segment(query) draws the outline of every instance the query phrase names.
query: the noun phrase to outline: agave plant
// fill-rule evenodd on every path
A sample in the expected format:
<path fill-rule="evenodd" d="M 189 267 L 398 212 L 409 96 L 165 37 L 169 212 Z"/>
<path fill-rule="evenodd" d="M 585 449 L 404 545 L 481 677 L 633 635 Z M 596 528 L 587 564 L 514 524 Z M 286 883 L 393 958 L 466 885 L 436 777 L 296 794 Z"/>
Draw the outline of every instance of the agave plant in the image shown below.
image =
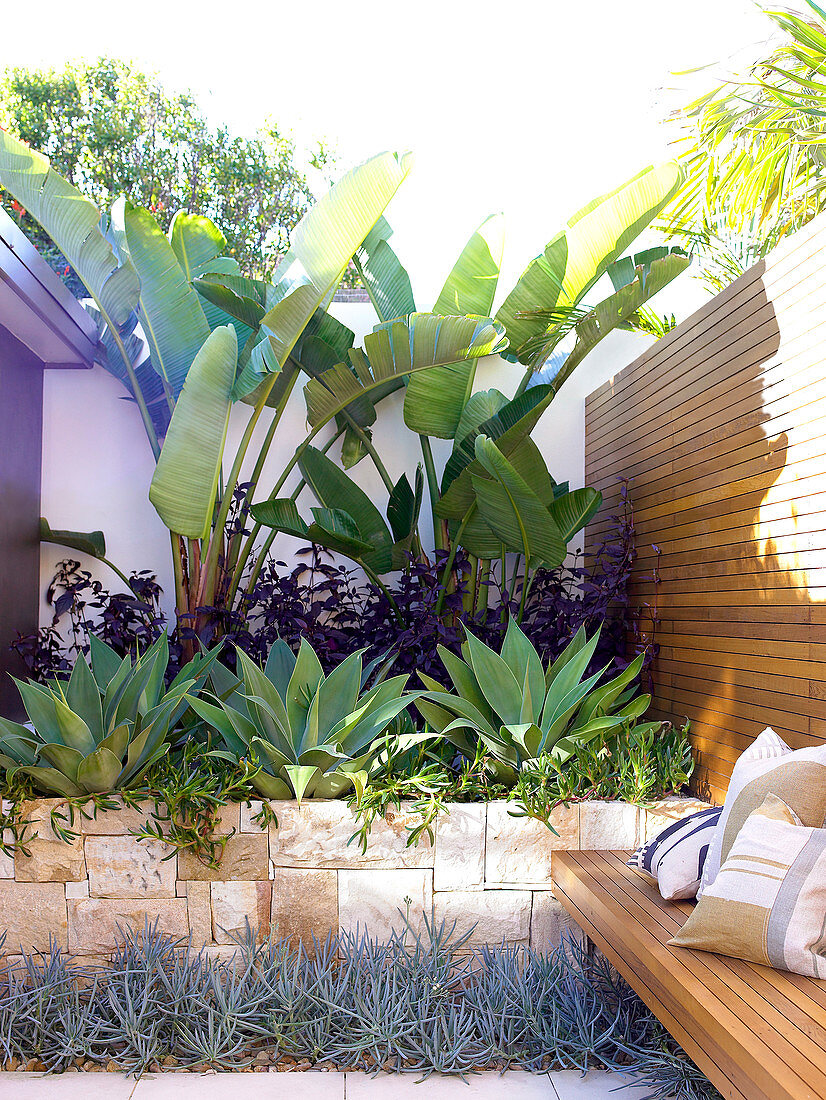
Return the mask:
<path fill-rule="evenodd" d="M 72 798 L 134 787 L 149 768 L 169 750 L 168 732 L 180 721 L 191 703 L 188 693 L 200 690 L 217 658 L 218 649 L 197 656 L 179 672 L 167 690 L 164 680 L 169 654 L 166 634 L 133 661 L 128 655 L 121 659 L 107 644 L 91 635 L 91 666 L 82 655 L 78 657 L 68 681 L 52 680 L 46 685 L 15 680 L 32 728 L 0 717 L 0 764 L 10 778 L 17 773 L 30 776 L 39 791 Z"/>
<path fill-rule="evenodd" d="M 512 778 L 525 763 L 549 752 L 562 764 L 574 754 L 577 745 L 607 733 L 643 715 L 650 704 L 650 695 L 637 694 L 633 683 L 642 666 L 642 653 L 609 683 L 596 687 L 608 666 L 589 676 L 585 675 L 599 639 L 599 630 L 588 640 L 583 626 L 553 664 L 544 670 L 537 651 L 514 620 L 510 621 L 500 656 L 467 630 L 461 658 L 439 645 L 439 653 L 454 687 L 452 692 L 427 675 L 419 674 L 428 690 L 414 703 L 431 727 L 472 757 L 479 738 L 502 766 L 504 774 Z"/>
<path fill-rule="evenodd" d="M 366 692 L 363 687 L 376 667 L 376 661 L 363 667 L 361 650 L 353 653 L 325 677 L 312 645 L 302 638 L 297 657 L 283 640 L 275 643 L 263 670 L 239 649 L 238 654 L 242 683 L 227 699 L 192 698 L 191 704 L 196 713 L 222 736 L 226 751 L 217 751 L 230 760 L 253 759 L 261 766 L 252 781 L 264 797 L 277 799 L 310 797 L 333 798 L 354 787 L 361 792 L 385 745 L 387 728 L 419 693 L 404 693 L 408 675 L 382 678 L 387 665 L 377 673 L 378 682 Z M 403 735 L 395 747 L 403 749 L 425 735 L 411 733 Z"/>

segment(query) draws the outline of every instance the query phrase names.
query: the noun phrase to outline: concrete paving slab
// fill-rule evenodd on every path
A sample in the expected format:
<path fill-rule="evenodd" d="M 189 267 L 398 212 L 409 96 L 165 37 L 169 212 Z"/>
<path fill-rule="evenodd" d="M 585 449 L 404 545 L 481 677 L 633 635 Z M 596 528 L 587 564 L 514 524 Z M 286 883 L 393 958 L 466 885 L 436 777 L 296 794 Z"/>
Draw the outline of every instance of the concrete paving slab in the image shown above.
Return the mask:
<path fill-rule="evenodd" d="M 556 1071 L 551 1074 L 559 1100 L 644 1100 L 652 1094 L 649 1087 L 629 1086 L 629 1078 L 612 1072 L 592 1070 L 583 1077 L 578 1071 Z"/>
<path fill-rule="evenodd" d="M 336 1072 L 299 1071 L 286 1073 L 235 1073 L 231 1072 L 210 1074 L 176 1073 L 151 1074 L 139 1079 L 131 1100 L 345 1100 L 345 1074 Z M 63 1097 L 54 1096 L 48 1100 L 63 1100 Z"/>
<path fill-rule="evenodd" d="M 364 1074 L 346 1073 L 346 1100 L 434 1100 L 534 1100 L 559 1100 L 549 1075 L 530 1074 L 520 1071 L 509 1071 L 504 1074 L 490 1072 L 468 1075 L 466 1082 L 457 1077 L 433 1074 L 424 1081 L 414 1074 L 406 1075 L 380 1074 L 374 1077 Z"/>
<path fill-rule="evenodd" d="M 135 1077 L 112 1073 L 67 1073 L 59 1075 L 45 1075 L 28 1072 L 12 1072 L 0 1071 L 0 1099 L 5 1100 L 130 1100 L 136 1085 Z"/>

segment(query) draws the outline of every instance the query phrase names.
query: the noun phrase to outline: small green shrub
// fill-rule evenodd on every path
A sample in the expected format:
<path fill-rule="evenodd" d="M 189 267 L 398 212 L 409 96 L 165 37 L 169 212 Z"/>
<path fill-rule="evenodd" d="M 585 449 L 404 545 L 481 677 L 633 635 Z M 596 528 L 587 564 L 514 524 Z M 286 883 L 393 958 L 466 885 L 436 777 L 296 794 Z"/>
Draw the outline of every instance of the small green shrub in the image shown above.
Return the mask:
<path fill-rule="evenodd" d="M 250 780 L 265 798 L 277 799 L 314 797 L 333 798 L 353 788 L 363 790 L 385 744 L 384 732 L 417 695 L 403 691 L 409 678 L 405 675 L 384 679 L 379 671 L 378 682 L 365 691 L 365 684 L 376 664 L 363 667 L 361 650 L 351 654 L 326 677 L 312 646 L 303 638 L 297 657 L 283 640 L 275 643 L 263 670 L 239 649 L 238 656 L 243 682 L 227 699 L 191 699 L 195 712 L 221 735 L 225 747 L 218 751 L 234 764 L 251 759 L 258 765 Z M 402 737 L 406 745 L 424 736 L 412 730 Z"/>
<path fill-rule="evenodd" d="M 80 654 L 68 681 L 54 679 L 45 685 L 15 680 L 33 729 L 0 717 L 0 764 L 11 782 L 17 774 L 28 777 L 39 792 L 73 798 L 135 787 L 151 766 L 169 751 L 169 732 L 181 722 L 190 705 L 190 692 L 196 692 L 205 684 L 219 652 L 195 656 L 166 687 L 165 678 L 169 656 L 167 635 L 162 635 L 148 650 L 133 661 L 129 655 L 121 658 L 105 643 L 91 637 L 91 666 Z"/>
<path fill-rule="evenodd" d="M 511 620 L 499 655 L 467 630 L 461 659 L 440 645 L 439 653 L 455 689 L 452 693 L 429 676 L 419 674 L 428 690 L 415 704 L 428 723 L 472 759 L 479 739 L 499 764 L 501 778 L 514 781 L 524 764 L 548 753 L 561 765 L 573 757 L 578 746 L 596 738 L 602 738 L 644 714 L 650 704 L 650 696 L 638 694 L 633 684 L 642 666 L 644 655 L 640 654 L 625 670 L 601 687 L 596 686 L 608 668 L 586 675 L 598 641 L 599 630 L 588 640 L 583 626 L 553 664 L 544 670 L 539 654 L 515 621 Z"/>

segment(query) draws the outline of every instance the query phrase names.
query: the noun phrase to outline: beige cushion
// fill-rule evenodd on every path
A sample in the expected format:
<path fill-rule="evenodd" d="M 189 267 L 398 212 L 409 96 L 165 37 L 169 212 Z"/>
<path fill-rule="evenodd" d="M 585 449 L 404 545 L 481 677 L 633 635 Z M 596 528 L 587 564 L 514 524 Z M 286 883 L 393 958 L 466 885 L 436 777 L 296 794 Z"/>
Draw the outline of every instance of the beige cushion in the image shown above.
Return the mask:
<path fill-rule="evenodd" d="M 826 830 L 802 826 L 796 814 L 780 799 L 770 794 L 759 808 L 749 816 L 734 841 L 715 881 L 708 886 L 683 928 L 669 943 L 677 946 L 716 952 L 817 978 L 826 978 Z"/>
<path fill-rule="evenodd" d="M 799 816 L 804 826 L 823 827 L 826 816 L 826 744 L 794 751 L 771 729 L 767 728 L 739 758 L 733 770 L 721 815 L 710 846 L 697 896 L 701 896 L 714 880 L 736 837 L 749 815 L 762 804 L 768 794 L 776 794 Z"/>

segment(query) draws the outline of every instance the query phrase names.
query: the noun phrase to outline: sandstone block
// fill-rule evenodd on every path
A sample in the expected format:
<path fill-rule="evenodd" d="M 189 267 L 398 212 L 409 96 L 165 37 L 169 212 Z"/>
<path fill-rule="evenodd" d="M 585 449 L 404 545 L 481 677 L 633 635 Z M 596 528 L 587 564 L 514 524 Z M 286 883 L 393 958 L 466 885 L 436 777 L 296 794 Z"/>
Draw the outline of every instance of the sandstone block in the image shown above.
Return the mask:
<path fill-rule="evenodd" d="M 84 836 L 110 836 L 127 835 L 137 831 L 144 827 L 154 808 L 154 803 L 150 800 L 144 800 L 134 807 L 125 805 L 119 796 L 114 799 L 118 804 L 117 809 L 107 810 L 100 810 L 93 816 L 94 807 L 91 802 L 87 806 L 88 818 L 82 818 L 80 823 Z"/>
<path fill-rule="evenodd" d="M 541 953 L 547 952 L 558 946 L 564 934 L 569 933 L 581 940 L 583 933 L 550 891 L 534 892 L 533 897 L 530 927 L 530 947 Z"/>
<path fill-rule="evenodd" d="M 486 804 L 456 804 L 449 805 L 449 813 L 438 816 L 435 833 L 434 874 L 434 889 L 438 891 L 457 889 L 482 889 L 484 885 L 484 863 L 486 812 Z"/>
<path fill-rule="evenodd" d="M 14 867 L 14 855 L 5 853 L 0 850 L 0 879 L 13 879 L 15 874 Z M 12 834 L 9 830 L 4 839 L 7 843 L 11 844 L 13 840 Z"/>
<path fill-rule="evenodd" d="M 276 868 L 272 884 L 271 931 L 274 938 L 289 937 L 295 941 L 303 941 L 308 947 L 314 938 L 323 943 L 331 931 L 334 935 L 338 930 L 338 896 L 337 871 L 328 869 Z"/>
<path fill-rule="evenodd" d="M 651 839 L 670 825 L 677 821 L 708 808 L 708 803 L 689 797 L 675 797 L 653 803 L 640 811 L 644 819 L 641 831 L 640 843 Z"/>
<path fill-rule="evenodd" d="M 63 884 L 58 882 L 32 883 L 19 883 L 4 879 L 0 883 L 0 931 L 6 931 L 5 949 L 11 951 L 48 950 L 50 934 L 59 947 L 67 948 L 67 909 Z"/>
<path fill-rule="evenodd" d="M 74 825 L 69 825 L 69 815 L 64 801 L 55 799 L 39 799 L 28 802 L 24 809 L 24 818 L 30 823 L 25 832 L 24 843 L 29 855 L 19 851 L 15 854 L 15 879 L 20 882 L 58 882 L 79 881 L 86 878 L 86 871 L 79 817 L 76 813 Z M 61 815 L 59 826 L 74 834 L 73 839 L 65 841 L 53 830 L 51 816 L 53 808 Z"/>
<path fill-rule="evenodd" d="M 185 898 L 187 903 L 189 927 L 192 938 L 193 947 L 197 948 L 203 945 L 212 943 L 213 938 L 212 929 L 212 917 L 211 888 L 210 883 L 199 881 L 184 882 L 179 880 L 175 887 L 177 896 Z"/>
<path fill-rule="evenodd" d="M 240 831 L 256 833 L 261 831 L 261 827 L 254 819 L 255 815 L 260 813 L 263 804 L 261 800 L 251 800 L 250 804 L 244 803 L 239 804 L 240 818 Z"/>
<path fill-rule="evenodd" d="M 431 918 L 433 899 L 433 873 L 430 869 L 370 870 L 343 870 L 338 873 L 339 896 L 339 926 L 341 930 L 355 932 L 357 928 L 376 939 L 387 939 L 393 931 L 404 931 L 408 924 L 419 933 L 424 930 L 424 914 Z"/>
<path fill-rule="evenodd" d="M 67 882 L 65 885 L 65 895 L 67 899 L 76 899 L 88 897 L 90 893 L 89 888 L 89 884 L 88 879 L 80 882 Z"/>
<path fill-rule="evenodd" d="M 269 881 L 232 881 L 228 882 L 212 882 L 211 889 L 213 938 L 216 943 L 223 944 L 235 943 L 237 937 L 244 937 L 248 926 L 256 933 L 259 940 L 265 938 L 269 932 L 271 901 L 271 885 Z"/>
<path fill-rule="evenodd" d="M 408 828 L 419 816 L 409 812 L 390 811 L 386 820 L 380 819 L 373 823 L 366 854 L 362 853 L 357 841 L 349 842 L 357 828 L 355 817 L 344 801 L 338 800 L 309 800 L 299 805 L 293 801 L 271 802 L 279 823 L 270 827 L 270 855 L 276 867 L 383 868 L 433 868 L 434 852 L 426 834 L 415 847 L 407 848 Z"/>
<path fill-rule="evenodd" d="M 105 953 L 111 950 L 115 943 L 123 939 L 122 929 L 142 930 L 146 922 L 153 923 L 157 921 L 159 931 L 175 937 L 187 937 L 189 931 L 186 900 L 181 898 L 161 899 L 113 899 L 90 898 L 69 901 L 69 950 L 74 953 Z"/>
<path fill-rule="evenodd" d="M 176 858 L 170 846 L 158 840 L 141 840 L 132 836 L 98 836 L 85 838 L 86 861 L 89 877 L 89 892 L 91 897 L 112 898 L 147 898 L 174 897 L 177 874 Z"/>
<path fill-rule="evenodd" d="M 242 881 L 267 880 L 269 876 L 268 855 L 268 838 L 265 832 L 254 834 L 238 833 L 228 839 L 218 868 L 210 868 L 205 864 L 190 850 L 181 850 L 178 857 L 178 874 L 181 879 L 216 882 L 225 881 Z"/>
<path fill-rule="evenodd" d="M 580 804 L 580 846 L 582 850 L 632 849 L 637 846 L 639 833 L 639 817 L 638 808 L 632 804 L 621 802 L 608 802 L 588 801 Z"/>
<path fill-rule="evenodd" d="M 530 937 L 531 895 L 530 891 L 504 890 L 438 892 L 434 898 L 434 921 L 437 926 L 444 920 L 449 928 L 455 923 L 455 935 L 460 936 L 470 933 L 464 948 L 468 949 L 486 944 L 528 944 Z"/>
<path fill-rule="evenodd" d="M 511 885 L 531 885 L 548 886 L 551 880 L 551 860 L 553 851 L 579 848 L 579 812 L 577 806 L 558 806 L 552 811 L 551 820 L 556 834 L 542 822 L 531 818 L 515 818 L 510 814 L 515 808 L 512 803 L 502 801 L 488 803 L 485 866 L 485 884 L 488 889 Z"/>

